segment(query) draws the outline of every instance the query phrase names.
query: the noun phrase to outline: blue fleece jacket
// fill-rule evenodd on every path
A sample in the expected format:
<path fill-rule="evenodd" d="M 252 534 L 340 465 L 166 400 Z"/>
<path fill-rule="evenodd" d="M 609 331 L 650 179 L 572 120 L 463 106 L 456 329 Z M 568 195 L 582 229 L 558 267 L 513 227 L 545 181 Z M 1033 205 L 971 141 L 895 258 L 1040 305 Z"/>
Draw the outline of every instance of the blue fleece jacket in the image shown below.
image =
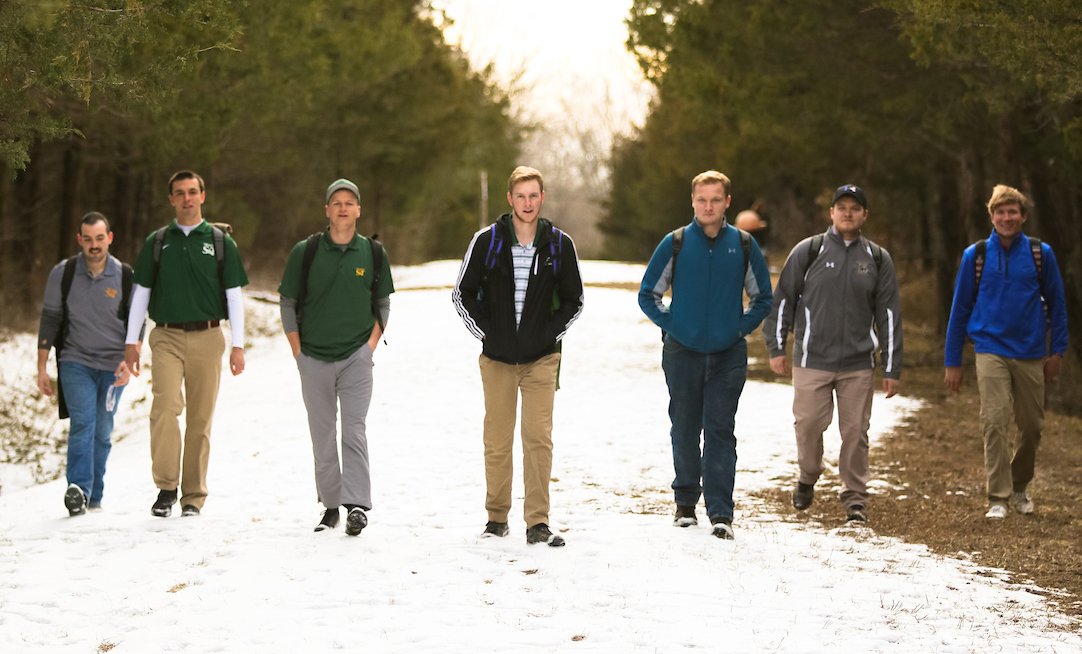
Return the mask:
<path fill-rule="evenodd" d="M 661 298 L 673 283 L 672 254 L 672 234 L 667 235 L 657 247 L 649 263 L 641 284 L 638 298 L 641 309 L 656 324 L 685 347 L 702 353 L 719 352 L 727 349 L 756 329 L 770 311 L 773 299 L 768 267 L 757 243 L 752 238 L 748 270 L 744 272 L 744 257 L 738 230 L 724 222 L 712 247 L 696 219 L 685 228 L 683 245 L 678 257 L 672 301 L 667 308 Z M 744 310 L 743 295 L 745 291 L 750 299 L 748 309 Z"/>
<path fill-rule="evenodd" d="M 964 252 L 958 273 L 947 333 L 945 352 L 945 367 L 960 367 L 965 337 L 971 338 L 976 352 L 1020 359 L 1036 359 L 1046 356 L 1046 319 L 1041 303 L 1042 290 L 1028 237 L 1020 233 L 1005 251 L 995 230 L 987 240 L 985 260 L 979 290 L 974 299 L 976 245 L 969 246 Z M 1067 347 L 1067 318 L 1063 283 L 1052 248 L 1041 242 L 1044 299 L 1051 317 L 1051 353 L 1063 354 Z"/>

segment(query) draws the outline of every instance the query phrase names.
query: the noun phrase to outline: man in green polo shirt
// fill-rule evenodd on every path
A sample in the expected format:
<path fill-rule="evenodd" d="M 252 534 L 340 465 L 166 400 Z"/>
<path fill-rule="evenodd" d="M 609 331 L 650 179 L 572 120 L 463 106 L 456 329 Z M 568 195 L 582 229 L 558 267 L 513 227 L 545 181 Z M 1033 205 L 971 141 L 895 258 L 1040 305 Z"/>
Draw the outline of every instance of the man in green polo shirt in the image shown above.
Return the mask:
<path fill-rule="evenodd" d="M 219 321 L 229 318 L 233 345 L 229 358 L 232 375 L 244 372 L 244 330 L 241 288 L 249 283 L 234 241 L 226 234 L 222 240 L 224 256 L 220 273 L 214 231 L 200 214 L 206 191 L 202 177 L 190 171 L 181 171 L 169 179 L 170 201 L 177 218 L 163 230 L 159 250 L 155 231 L 146 240 L 135 266 L 125 354 L 126 363 L 135 376 L 139 376 L 139 330 L 148 311 L 156 326 L 149 336 L 153 371 L 153 401 L 150 414 L 152 475 L 160 494 L 150 510 L 154 516 L 169 517 L 181 489 L 182 516 L 198 516 L 207 496 L 206 478 L 211 427 L 219 387 L 225 343 Z M 182 438 L 178 417 L 186 409 L 186 427 Z"/>
<path fill-rule="evenodd" d="M 279 288 L 282 324 L 298 366 L 313 446 L 317 495 L 325 510 L 315 532 L 336 528 L 342 506 L 347 510 L 345 533 L 356 537 L 367 524 L 366 511 L 372 508 L 366 428 L 366 418 L 372 395 L 373 355 L 389 316 L 390 295 L 394 290 L 387 256 L 383 257 L 376 297 L 381 322 L 373 314 L 373 243 L 356 233 L 356 224 L 360 215 L 359 190 L 354 183 L 341 178 L 327 187 L 325 208 L 329 229 L 317 238 L 300 307 L 301 287 L 307 239 L 293 247 Z M 341 465 L 337 445 L 337 408 L 340 401 L 342 413 Z"/>

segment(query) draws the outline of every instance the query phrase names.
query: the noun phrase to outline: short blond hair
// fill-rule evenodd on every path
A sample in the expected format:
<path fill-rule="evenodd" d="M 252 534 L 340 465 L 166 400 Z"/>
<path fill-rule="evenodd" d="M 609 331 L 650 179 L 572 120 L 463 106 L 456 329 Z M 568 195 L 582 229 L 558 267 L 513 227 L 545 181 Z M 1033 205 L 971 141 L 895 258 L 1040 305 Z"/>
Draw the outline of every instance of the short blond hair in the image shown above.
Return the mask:
<path fill-rule="evenodd" d="M 994 213 L 995 209 L 999 206 L 1005 204 L 1017 204 L 1022 216 L 1027 216 L 1027 200 L 1025 196 L 1015 188 L 1004 185 L 996 185 L 993 190 L 992 196 L 988 202 L 987 207 L 990 215 Z"/>
<path fill-rule="evenodd" d="M 731 183 L 729 178 L 725 175 L 717 171 L 711 170 L 700 173 L 692 181 L 692 195 L 698 186 L 705 184 L 717 184 L 719 183 L 723 185 L 725 195 L 729 197 Z"/>
<path fill-rule="evenodd" d="M 539 183 L 541 192 L 544 192 L 544 183 L 542 175 L 537 169 L 526 166 L 520 166 L 515 168 L 508 180 L 508 192 L 511 193 L 516 185 L 520 183 L 535 180 Z"/>

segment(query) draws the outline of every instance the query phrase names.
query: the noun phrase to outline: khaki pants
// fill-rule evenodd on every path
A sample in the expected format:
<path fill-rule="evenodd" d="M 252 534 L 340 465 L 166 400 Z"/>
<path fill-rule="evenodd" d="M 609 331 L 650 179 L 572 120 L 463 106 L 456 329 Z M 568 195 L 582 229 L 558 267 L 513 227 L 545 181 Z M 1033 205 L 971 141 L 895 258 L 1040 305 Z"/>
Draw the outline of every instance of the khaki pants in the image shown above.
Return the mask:
<path fill-rule="evenodd" d="M 840 498 L 845 508 L 868 505 L 867 483 L 870 479 L 868 459 L 869 440 L 868 433 L 874 387 L 874 369 L 838 373 L 793 367 L 794 404 L 793 408 L 801 483 L 815 484 L 823 470 L 823 433 L 830 424 L 833 416 L 835 394 L 837 399 L 841 445 L 839 459 L 839 472 L 845 488 Z"/>
<path fill-rule="evenodd" d="M 1024 491 L 1034 475 L 1035 456 L 1041 438 L 1044 416 L 1044 359 L 1014 359 L 992 354 L 976 353 L 976 372 L 981 404 L 980 415 L 983 426 L 987 491 L 990 500 L 1006 502 L 1013 491 Z M 1012 412 L 1019 431 L 1012 452 L 1007 435 L 1008 427 Z"/>
<path fill-rule="evenodd" d="M 209 454 L 209 440 L 220 380 L 225 341 L 220 328 L 194 332 L 156 327 L 148 338 L 152 356 L 152 381 L 153 401 L 150 415 L 152 474 L 157 488 L 165 490 L 181 489 L 181 504 L 202 508 L 207 494 L 206 477 Z M 178 418 L 187 408 L 185 432 L 182 439 Z"/>
<path fill-rule="evenodd" d="M 486 506 L 489 521 L 507 522 L 511 506 L 513 466 L 512 457 L 513 440 L 519 392 L 522 398 L 521 438 L 523 453 L 523 475 L 525 491 L 524 518 L 528 527 L 541 523 L 548 523 L 549 504 L 549 486 L 552 462 L 552 418 L 557 372 L 561 355 L 555 353 L 526 364 L 514 365 L 498 362 L 481 355 L 479 363 L 485 398 L 484 448 L 487 489 Z"/>

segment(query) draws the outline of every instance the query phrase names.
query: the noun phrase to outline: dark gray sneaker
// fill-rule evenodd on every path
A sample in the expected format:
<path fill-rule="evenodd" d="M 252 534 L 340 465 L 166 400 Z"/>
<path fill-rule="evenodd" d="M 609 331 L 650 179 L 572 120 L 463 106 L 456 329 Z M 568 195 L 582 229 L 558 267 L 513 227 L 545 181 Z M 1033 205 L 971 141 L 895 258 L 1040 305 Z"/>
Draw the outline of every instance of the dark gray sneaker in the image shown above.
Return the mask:
<path fill-rule="evenodd" d="M 812 505 L 814 496 L 814 485 L 801 483 L 798 482 L 796 489 L 792 492 L 792 501 L 793 507 L 797 510 L 804 510 L 808 508 Z"/>
<path fill-rule="evenodd" d="M 359 507 L 354 507 L 349 510 L 346 520 L 345 534 L 351 536 L 356 536 L 360 534 L 362 530 L 366 527 L 368 523 L 366 513 Z"/>
<path fill-rule="evenodd" d="M 75 517 L 86 513 L 87 502 L 85 494 L 78 485 L 71 483 L 65 492 L 64 501 L 65 506 L 69 512 L 69 517 Z"/>
<path fill-rule="evenodd" d="M 197 507 L 189 504 L 190 505 L 183 505 L 181 515 L 183 517 L 191 517 L 200 515 L 201 510 Z"/>
<path fill-rule="evenodd" d="M 724 540 L 735 540 L 734 532 L 731 523 L 731 519 L 723 518 L 712 518 L 711 520 L 713 528 L 712 533 L 715 537 Z"/>
<path fill-rule="evenodd" d="M 175 489 L 170 491 L 166 490 L 160 490 L 158 497 L 152 507 L 151 514 L 157 517 L 169 517 L 172 511 L 172 507 L 177 501 L 177 491 Z"/>
<path fill-rule="evenodd" d="M 847 508 L 847 522 L 858 522 L 862 523 L 867 521 L 868 518 L 866 508 L 862 505 L 857 505 Z"/>
<path fill-rule="evenodd" d="M 561 537 L 552 533 L 548 525 L 544 523 L 539 523 L 527 529 L 526 538 L 528 544 L 535 544 L 546 543 L 551 547 L 560 547 L 566 545 L 565 540 Z"/>
<path fill-rule="evenodd" d="M 697 525 L 698 524 L 694 505 L 677 505 L 674 520 L 674 526 L 684 528 Z"/>
<path fill-rule="evenodd" d="M 492 536 L 499 537 L 506 537 L 509 533 L 509 527 L 507 522 L 488 521 L 482 535 L 486 537 Z"/>

